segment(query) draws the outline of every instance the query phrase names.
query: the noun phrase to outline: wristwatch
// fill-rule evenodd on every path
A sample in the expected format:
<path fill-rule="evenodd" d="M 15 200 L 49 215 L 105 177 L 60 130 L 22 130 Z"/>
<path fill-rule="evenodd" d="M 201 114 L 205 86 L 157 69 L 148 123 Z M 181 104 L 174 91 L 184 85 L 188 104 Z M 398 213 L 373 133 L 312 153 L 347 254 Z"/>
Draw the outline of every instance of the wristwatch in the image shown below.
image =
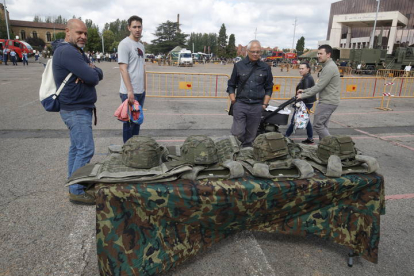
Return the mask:
<path fill-rule="evenodd" d="M 266 107 L 270 106 L 268 105 L 270 104 L 261 104 L 264 105 Z"/>

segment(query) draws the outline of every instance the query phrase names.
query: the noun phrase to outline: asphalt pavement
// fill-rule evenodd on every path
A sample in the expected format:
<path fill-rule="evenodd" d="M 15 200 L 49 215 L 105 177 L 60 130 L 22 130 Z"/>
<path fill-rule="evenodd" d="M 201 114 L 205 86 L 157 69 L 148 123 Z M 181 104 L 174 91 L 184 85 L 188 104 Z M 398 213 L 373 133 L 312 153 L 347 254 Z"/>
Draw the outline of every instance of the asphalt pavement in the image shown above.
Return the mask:
<path fill-rule="evenodd" d="M 65 185 L 67 171 L 66 165 L 69 143 L 68 132 L 58 113 L 45 112 L 37 97 L 44 65 L 31 61 L 28 66 L 0 65 L 0 242 L 0 276 L 19 275 L 99 275 L 95 241 L 95 207 L 76 206 L 69 202 Z M 380 99 L 356 100 L 343 100 L 331 120 L 330 126 L 331 133 L 351 135 L 359 149 L 365 154 L 377 158 L 380 164 L 380 172 L 385 177 L 386 215 L 381 216 L 381 236 L 379 248 L 379 264 L 373 264 L 361 258 L 355 258 L 353 268 L 347 267 L 347 248 L 321 239 L 245 231 L 235 235 L 219 243 L 171 271 L 166 275 L 238 275 L 413 275 L 414 257 L 412 253 L 414 246 L 414 171 L 414 99 L 393 98 L 390 103 L 391 111 L 383 111 L 376 109 L 380 104 Z M 226 114 L 227 99 L 172 98 L 146 98 L 145 105 L 145 121 L 140 134 L 154 137 L 160 144 L 169 145 L 181 144 L 187 136 L 194 134 L 205 134 L 211 136 L 229 135 L 232 118 Z M 96 152 L 92 162 L 101 161 L 105 156 L 109 145 L 122 143 L 122 124 L 112 115 L 120 103 L 119 93 L 120 75 L 116 63 L 104 62 L 96 65 L 104 70 L 104 80 L 98 85 L 98 124 L 94 129 Z M 193 68 L 166 67 L 148 63 L 147 71 L 223 73 L 231 75 L 232 65 L 197 65 Z M 274 75 L 300 76 L 297 70 L 282 73 L 273 67 Z M 298 142 L 306 138 L 304 130 L 291 137 Z M 274 106 L 284 101 L 271 101 Z"/>

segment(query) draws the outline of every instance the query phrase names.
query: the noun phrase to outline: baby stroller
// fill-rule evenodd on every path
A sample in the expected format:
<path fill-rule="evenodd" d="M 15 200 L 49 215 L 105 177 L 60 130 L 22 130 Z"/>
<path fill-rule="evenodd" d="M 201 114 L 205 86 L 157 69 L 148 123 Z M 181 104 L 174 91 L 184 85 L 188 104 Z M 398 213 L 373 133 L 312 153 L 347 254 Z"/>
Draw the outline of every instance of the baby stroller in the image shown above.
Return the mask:
<path fill-rule="evenodd" d="M 268 111 L 264 110 L 262 114 L 262 118 L 258 128 L 257 135 L 258 135 L 269 132 L 279 132 L 279 126 L 282 125 L 286 125 L 288 124 L 289 114 L 283 114 L 277 113 L 282 110 L 287 106 L 297 101 L 296 97 L 292 97 L 292 98 L 281 104 L 276 110 L 272 111 Z"/>

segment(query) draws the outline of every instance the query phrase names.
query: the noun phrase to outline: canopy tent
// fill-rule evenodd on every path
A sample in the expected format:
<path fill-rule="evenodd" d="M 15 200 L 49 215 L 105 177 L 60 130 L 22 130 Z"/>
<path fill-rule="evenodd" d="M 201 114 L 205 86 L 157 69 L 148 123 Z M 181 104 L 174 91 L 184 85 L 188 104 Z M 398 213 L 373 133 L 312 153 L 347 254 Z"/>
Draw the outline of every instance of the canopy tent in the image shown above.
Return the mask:
<path fill-rule="evenodd" d="M 179 52 L 183 49 L 179 46 L 176 46 L 175 48 L 171 50 L 168 54 L 170 57 L 172 61 L 176 61 L 178 60 Z"/>
<path fill-rule="evenodd" d="M 298 57 L 301 58 L 306 58 L 310 59 L 313 58 L 317 58 L 317 54 L 318 50 L 316 49 L 314 50 L 310 50 Z"/>

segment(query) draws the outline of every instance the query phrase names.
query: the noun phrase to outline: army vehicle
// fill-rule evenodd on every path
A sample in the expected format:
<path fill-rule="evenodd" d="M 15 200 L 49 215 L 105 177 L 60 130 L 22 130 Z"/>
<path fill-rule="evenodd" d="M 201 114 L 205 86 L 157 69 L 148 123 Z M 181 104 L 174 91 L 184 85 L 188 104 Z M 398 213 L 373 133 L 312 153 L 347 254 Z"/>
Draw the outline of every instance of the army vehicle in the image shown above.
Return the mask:
<path fill-rule="evenodd" d="M 360 64 L 363 65 L 363 69 L 371 71 L 381 69 L 404 70 L 405 67 L 409 65 L 414 65 L 414 47 L 396 47 L 396 48 L 391 55 L 387 55 L 386 50 L 376 49 L 370 49 L 366 48 L 360 49 L 334 49 L 332 56 L 333 60 L 338 60 L 350 62 L 353 69 L 359 69 L 356 67 Z"/>

